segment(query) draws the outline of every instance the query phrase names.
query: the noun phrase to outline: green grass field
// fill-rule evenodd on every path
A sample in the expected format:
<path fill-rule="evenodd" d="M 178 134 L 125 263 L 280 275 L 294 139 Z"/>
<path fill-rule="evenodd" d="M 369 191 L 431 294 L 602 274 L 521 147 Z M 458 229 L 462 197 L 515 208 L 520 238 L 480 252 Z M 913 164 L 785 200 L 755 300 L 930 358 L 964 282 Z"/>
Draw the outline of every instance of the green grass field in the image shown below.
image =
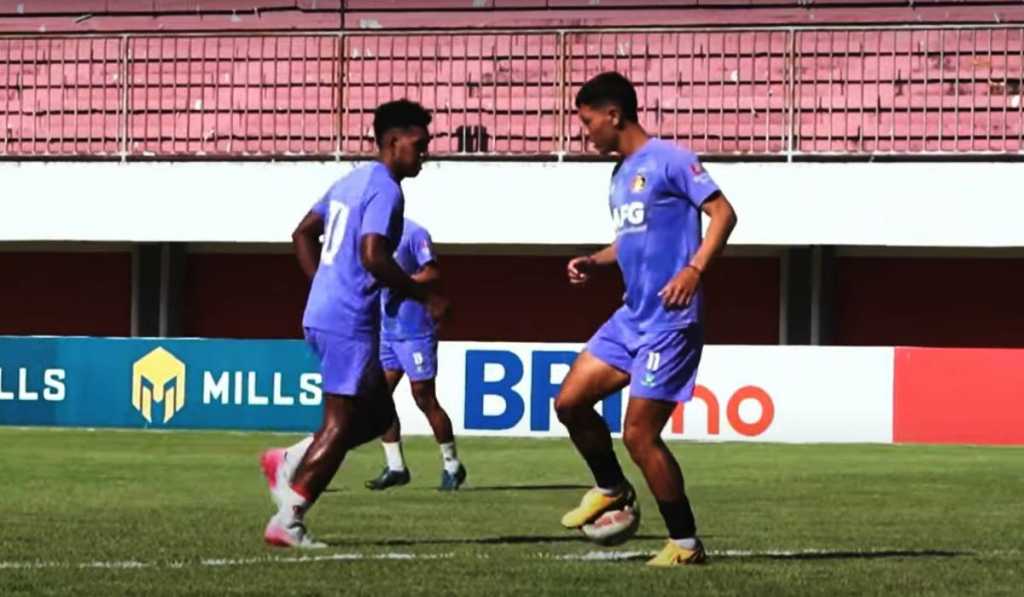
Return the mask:
<path fill-rule="evenodd" d="M 352 453 L 308 520 L 312 532 L 332 545 L 329 550 L 298 552 L 263 547 L 260 533 L 272 510 L 257 463 L 261 448 L 288 443 L 294 436 L 205 432 L 154 432 L 0 429 L 4 487 L 0 501 L 0 595 L 46 594 L 101 595 L 223 594 L 302 595 L 758 595 L 1020 595 L 1024 590 L 1024 449 L 979 447 L 672 444 L 687 473 L 689 489 L 712 560 L 708 566 L 662 570 L 648 569 L 640 558 L 663 545 L 663 529 L 650 495 L 642 490 L 644 518 L 638 537 L 618 548 L 599 548 L 557 525 L 562 512 L 575 504 L 590 478 L 567 440 L 463 439 L 459 451 L 471 474 L 467 486 L 456 494 L 438 494 L 439 455 L 429 438 L 412 438 L 405 449 L 414 480 L 408 487 L 372 494 L 361 486 L 382 467 L 382 451 L 374 444 Z M 641 487 L 641 476 L 630 465 L 626 472 Z"/>

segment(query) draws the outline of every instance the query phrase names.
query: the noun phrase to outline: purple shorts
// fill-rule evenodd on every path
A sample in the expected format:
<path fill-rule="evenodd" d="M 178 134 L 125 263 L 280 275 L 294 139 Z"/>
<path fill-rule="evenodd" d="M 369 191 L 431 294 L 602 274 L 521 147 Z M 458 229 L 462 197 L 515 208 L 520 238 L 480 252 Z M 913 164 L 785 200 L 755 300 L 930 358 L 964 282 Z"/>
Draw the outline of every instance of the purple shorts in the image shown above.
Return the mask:
<path fill-rule="evenodd" d="M 621 308 L 603 325 L 587 343 L 586 350 L 596 358 L 630 375 L 630 397 L 680 402 L 686 402 L 692 398 L 697 371 L 703 348 L 703 329 L 698 323 L 685 328 L 641 333 L 628 321 Z"/>
<path fill-rule="evenodd" d="M 320 362 L 323 392 L 347 396 L 359 396 L 369 394 L 384 387 L 383 375 L 378 358 L 378 341 L 375 336 L 359 337 L 350 337 L 312 328 L 305 328 L 305 339 Z"/>
<path fill-rule="evenodd" d="M 434 379 L 437 374 L 437 339 L 429 336 L 420 338 L 405 340 L 382 340 L 380 347 L 380 361 L 384 369 L 390 371 L 404 371 L 411 381 L 423 381 Z"/>

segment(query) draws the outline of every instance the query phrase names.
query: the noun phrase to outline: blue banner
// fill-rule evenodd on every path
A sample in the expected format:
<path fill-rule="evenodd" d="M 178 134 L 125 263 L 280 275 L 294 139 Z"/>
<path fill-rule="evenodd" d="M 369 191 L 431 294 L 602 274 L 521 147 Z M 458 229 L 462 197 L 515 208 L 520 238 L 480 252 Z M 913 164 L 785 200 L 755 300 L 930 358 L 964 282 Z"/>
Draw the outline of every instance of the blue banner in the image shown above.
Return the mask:
<path fill-rule="evenodd" d="M 126 339 L 41 337 L 0 337 L 0 424 L 64 426 L 191 429 L 207 428 L 294 431 L 313 431 L 321 421 L 321 380 L 318 364 L 304 342 L 288 340 Z"/>

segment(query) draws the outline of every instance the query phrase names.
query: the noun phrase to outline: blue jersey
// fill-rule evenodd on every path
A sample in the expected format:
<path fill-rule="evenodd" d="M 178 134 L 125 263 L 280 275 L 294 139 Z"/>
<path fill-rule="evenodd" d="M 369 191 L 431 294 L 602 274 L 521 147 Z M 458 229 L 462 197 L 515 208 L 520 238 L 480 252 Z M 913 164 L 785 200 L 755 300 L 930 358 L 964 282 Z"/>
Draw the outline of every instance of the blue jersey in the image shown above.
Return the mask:
<path fill-rule="evenodd" d="M 638 151 L 624 159 L 617 167 L 612 177 L 609 204 L 616 233 L 617 257 L 626 288 L 625 307 L 639 332 L 680 329 L 699 321 L 702 299 L 700 289 L 686 308 L 668 310 L 664 307 L 659 292 L 693 257 L 702 240 L 700 205 L 719 189 L 702 168 L 696 154 L 660 139 L 650 139 Z"/>
<path fill-rule="evenodd" d="M 423 303 L 386 288 L 382 294 L 382 320 L 381 337 L 385 340 L 406 340 L 433 336 L 435 332 L 435 323 L 429 315 Z M 427 230 L 411 220 L 406 219 L 400 242 L 394 256 L 397 263 L 407 274 L 415 274 L 427 264 L 436 260 L 431 238 Z"/>
<path fill-rule="evenodd" d="M 400 187 L 383 164 L 374 162 L 356 169 L 332 185 L 323 198 L 311 208 L 325 220 L 320 262 L 312 283 L 303 319 L 303 326 L 353 337 L 377 337 L 380 323 L 380 284 L 363 266 L 360 257 L 360 238 L 368 234 L 385 235 L 396 248 L 403 229 L 404 199 Z"/>

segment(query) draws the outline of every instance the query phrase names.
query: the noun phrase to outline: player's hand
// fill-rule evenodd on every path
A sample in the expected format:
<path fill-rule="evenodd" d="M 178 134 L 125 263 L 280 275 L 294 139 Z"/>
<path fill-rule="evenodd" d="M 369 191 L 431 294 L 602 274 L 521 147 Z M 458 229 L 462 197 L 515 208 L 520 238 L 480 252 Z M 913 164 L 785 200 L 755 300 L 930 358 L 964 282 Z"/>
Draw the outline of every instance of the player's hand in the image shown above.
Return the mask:
<path fill-rule="evenodd" d="M 594 269 L 596 265 L 593 258 L 589 256 L 583 256 L 570 260 L 567 266 L 567 272 L 570 283 L 576 285 L 581 285 L 586 283 L 589 279 L 590 274 Z"/>
<path fill-rule="evenodd" d="M 660 296 L 666 309 L 678 309 L 689 305 L 695 295 L 700 282 L 700 273 L 695 267 L 687 266 L 674 276 L 659 293 Z"/>
<path fill-rule="evenodd" d="M 428 292 L 425 303 L 426 308 L 428 313 L 433 320 L 437 322 L 441 322 L 449 317 L 451 307 L 451 303 L 447 298 L 435 292 Z"/>

